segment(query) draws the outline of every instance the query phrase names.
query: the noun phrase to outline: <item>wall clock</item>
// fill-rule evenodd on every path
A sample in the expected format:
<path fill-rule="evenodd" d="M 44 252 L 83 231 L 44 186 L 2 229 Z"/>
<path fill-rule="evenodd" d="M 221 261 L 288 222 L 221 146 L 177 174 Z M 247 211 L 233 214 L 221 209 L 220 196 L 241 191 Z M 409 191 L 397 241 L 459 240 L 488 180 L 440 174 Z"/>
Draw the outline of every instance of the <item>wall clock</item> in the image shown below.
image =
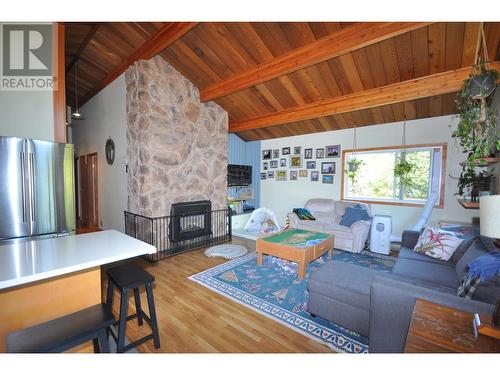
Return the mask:
<path fill-rule="evenodd" d="M 110 137 L 106 142 L 105 146 L 105 150 L 106 158 L 108 164 L 111 165 L 114 163 L 115 155 L 115 146 L 114 142 Z"/>

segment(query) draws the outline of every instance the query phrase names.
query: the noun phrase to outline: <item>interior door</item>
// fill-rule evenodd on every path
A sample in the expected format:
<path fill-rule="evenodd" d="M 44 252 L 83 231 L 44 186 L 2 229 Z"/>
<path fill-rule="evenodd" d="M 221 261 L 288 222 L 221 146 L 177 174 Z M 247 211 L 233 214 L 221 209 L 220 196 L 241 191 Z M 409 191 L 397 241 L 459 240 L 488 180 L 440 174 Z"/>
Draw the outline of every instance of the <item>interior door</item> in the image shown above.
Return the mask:
<path fill-rule="evenodd" d="M 0 137 L 0 239 L 5 239 L 26 236 L 30 235 L 30 228 L 29 213 L 27 187 L 28 183 L 27 170 L 27 160 L 25 151 L 26 141 L 20 138 L 10 137 Z"/>
<path fill-rule="evenodd" d="M 88 181 L 87 185 L 88 193 L 88 226 L 94 228 L 99 227 L 98 199 L 98 158 L 97 153 L 87 154 L 87 165 Z"/>
<path fill-rule="evenodd" d="M 88 202 L 87 185 L 88 177 L 87 179 L 88 174 L 87 169 L 87 157 L 88 156 L 84 155 L 79 157 L 79 189 L 80 187 L 79 195 L 80 207 L 79 226 L 84 227 L 88 227 Z"/>

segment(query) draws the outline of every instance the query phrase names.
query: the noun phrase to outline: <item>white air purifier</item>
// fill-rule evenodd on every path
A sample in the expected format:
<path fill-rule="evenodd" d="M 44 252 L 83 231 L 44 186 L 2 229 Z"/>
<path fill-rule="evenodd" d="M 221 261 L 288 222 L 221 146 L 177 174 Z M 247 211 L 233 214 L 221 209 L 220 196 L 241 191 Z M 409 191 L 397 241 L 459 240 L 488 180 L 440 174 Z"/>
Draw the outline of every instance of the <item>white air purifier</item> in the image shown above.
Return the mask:
<path fill-rule="evenodd" d="M 390 251 L 390 246 L 391 242 L 390 240 L 392 229 L 392 221 L 391 216 L 381 215 L 374 215 L 372 222 L 370 238 L 370 251 L 381 254 L 389 255 Z"/>

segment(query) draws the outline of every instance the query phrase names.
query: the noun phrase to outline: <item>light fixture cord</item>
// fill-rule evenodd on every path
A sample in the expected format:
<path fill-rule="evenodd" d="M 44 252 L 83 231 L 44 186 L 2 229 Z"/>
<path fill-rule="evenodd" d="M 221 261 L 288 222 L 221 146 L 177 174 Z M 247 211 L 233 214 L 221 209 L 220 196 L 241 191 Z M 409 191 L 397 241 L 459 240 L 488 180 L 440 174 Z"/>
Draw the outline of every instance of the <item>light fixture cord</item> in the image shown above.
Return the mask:
<path fill-rule="evenodd" d="M 78 112 L 78 60 L 76 60 L 75 63 L 76 67 L 75 65 L 75 102 L 76 112 Z"/>
<path fill-rule="evenodd" d="M 405 158 L 406 150 L 406 117 L 404 118 L 403 127 L 402 144 L 402 158 Z"/>

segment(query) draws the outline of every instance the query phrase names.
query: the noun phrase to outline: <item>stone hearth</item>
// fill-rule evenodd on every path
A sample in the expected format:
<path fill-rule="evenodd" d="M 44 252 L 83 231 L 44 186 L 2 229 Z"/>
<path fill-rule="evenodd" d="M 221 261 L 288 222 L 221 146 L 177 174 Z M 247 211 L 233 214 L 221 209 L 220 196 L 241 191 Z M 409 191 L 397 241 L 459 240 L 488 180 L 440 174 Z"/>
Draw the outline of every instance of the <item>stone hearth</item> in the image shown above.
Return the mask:
<path fill-rule="evenodd" d="M 138 61 L 126 71 L 127 92 L 126 96 L 128 120 L 127 137 L 128 144 L 127 153 L 129 168 L 128 180 L 129 210 L 139 214 L 152 217 L 169 215 L 171 203 L 201 200 L 211 200 L 213 210 L 226 208 L 227 144 L 228 117 L 226 112 L 214 102 L 200 103 L 198 89 L 164 60 L 157 56 L 149 60 Z"/>

